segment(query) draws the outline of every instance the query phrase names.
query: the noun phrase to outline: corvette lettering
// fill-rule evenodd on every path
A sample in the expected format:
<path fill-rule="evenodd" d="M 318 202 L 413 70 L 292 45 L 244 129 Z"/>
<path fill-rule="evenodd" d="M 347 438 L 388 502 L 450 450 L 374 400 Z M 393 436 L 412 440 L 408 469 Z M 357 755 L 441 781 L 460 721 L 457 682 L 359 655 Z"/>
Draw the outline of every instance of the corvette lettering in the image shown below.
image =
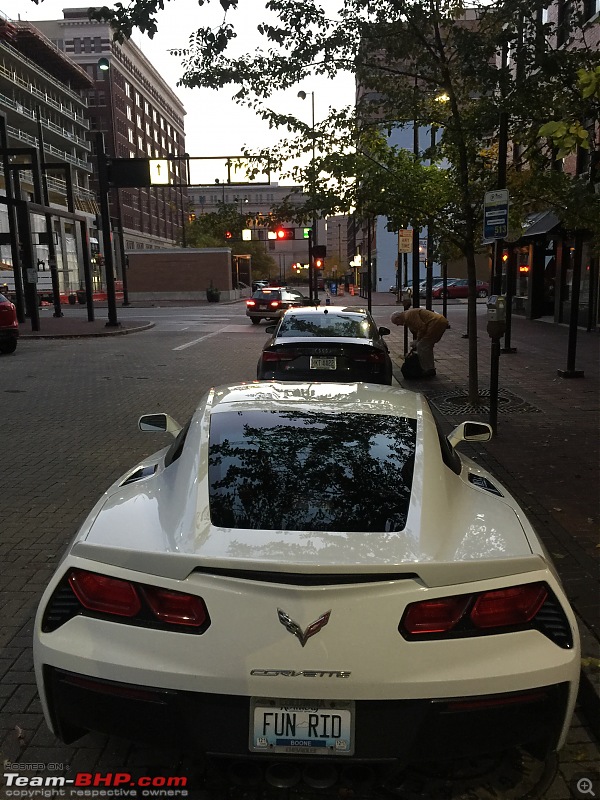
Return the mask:
<path fill-rule="evenodd" d="M 352 672 L 348 671 L 326 670 L 303 670 L 299 671 L 287 669 L 253 669 L 250 673 L 251 676 L 266 677 L 275 677 L 279 676 L 286 677 L 330 678 L 349 678 Z"/>

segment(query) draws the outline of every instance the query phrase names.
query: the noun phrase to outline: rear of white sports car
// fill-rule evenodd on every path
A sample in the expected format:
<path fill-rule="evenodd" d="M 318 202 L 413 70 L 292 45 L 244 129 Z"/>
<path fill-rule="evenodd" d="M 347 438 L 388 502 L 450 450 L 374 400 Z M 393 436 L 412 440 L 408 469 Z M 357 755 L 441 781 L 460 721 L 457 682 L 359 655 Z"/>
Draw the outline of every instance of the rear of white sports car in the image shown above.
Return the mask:
<path fill-rule="evenodd" d="M 494 751 L 518 744 L 530 745 L 539 756 L 563 745 L 577 691 L 579 660 L 576 623 L 554 571 L 531 527 L 504 488 L 470 461 L 460 459 L 439 434 L 431 413 L 419 396 L 401 390 L 357 384 L 258 384 L 214 389 L 172 447 L 147 460 L 114 485 L 92 511 L 60 565 L 40 603 L 35 632 L 35 670 L 48 724 L 66 742 L 91 729 L 154 741 L 171 739 L 201 752 L 269 757 L 408 761 Z"/>

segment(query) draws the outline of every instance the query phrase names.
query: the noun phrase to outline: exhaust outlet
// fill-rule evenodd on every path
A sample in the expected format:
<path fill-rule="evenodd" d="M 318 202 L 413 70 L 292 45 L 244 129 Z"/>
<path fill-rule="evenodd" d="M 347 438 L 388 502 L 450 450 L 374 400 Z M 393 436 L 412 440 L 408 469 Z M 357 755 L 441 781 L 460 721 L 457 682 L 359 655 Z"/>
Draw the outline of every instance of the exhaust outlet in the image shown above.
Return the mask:
<path fill-rule="evenodd" d="M 270 765 L 267 769 L 265 775 L 266 782 L 272 787 L 284 789 L 293 787 L 300 781 L 300 772 L 298 768 L 292 764 L 282 762 L 278 762 Z"/>
<path fill-rule="evenodd" d="M 375 773 L 372 768 L 366 765 L 358 764 L 344 767 L 341 776 L 341 781 L 344 786 L 360 791 L 371 789 L 375 781 Z"/>

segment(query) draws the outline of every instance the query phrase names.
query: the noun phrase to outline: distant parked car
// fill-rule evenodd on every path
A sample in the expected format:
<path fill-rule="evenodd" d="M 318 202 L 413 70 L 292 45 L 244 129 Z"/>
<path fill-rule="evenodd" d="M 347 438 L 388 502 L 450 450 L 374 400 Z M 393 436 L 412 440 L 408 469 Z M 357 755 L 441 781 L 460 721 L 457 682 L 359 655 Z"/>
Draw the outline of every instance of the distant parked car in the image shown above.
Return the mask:
<path fill-rule="evenodd" d="M 10 301 L 6 295 L 0 293 L 0 353 L 7 354 L 13 353 L 16 349 L 19 332 L 15 305 Z"/>
<path fill-rule="evenodd" d="M 292 308 L 284 314 L 277 326 L 267 327 L 272 336 L 265 345 L 257 366 L 257 379 L 262 380 L 321 381 L 362 381 L 390 385 L 392 381 L 392 364 L 387 346 L 383 337 L 391 332 L 388 328 L 378 327 L 367 310 L 359 307 L 333 308 Z"/>
<path fill-rule="evenodd" d="M 444 290 L 443 284 L 438 284 L 432 292 L 432 297 L 436 299 L 440 299 L 444 297 L 444 293 L 448 299 L 468 298 L 468 279 L 449 279 L 446 290 Z M 476 296 L 481 298 L 488 296 L 489 290 L 489 284 L 483 281 L 477 280 Z"/>

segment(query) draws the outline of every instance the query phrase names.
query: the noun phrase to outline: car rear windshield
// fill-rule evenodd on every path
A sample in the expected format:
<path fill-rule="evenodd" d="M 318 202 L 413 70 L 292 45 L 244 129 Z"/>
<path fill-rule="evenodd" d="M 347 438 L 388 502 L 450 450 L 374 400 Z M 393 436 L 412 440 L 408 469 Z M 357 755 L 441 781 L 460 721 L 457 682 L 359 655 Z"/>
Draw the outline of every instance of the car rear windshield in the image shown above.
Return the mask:
<path fill-rule="evenodd" d="M 321 315 L 309 315 L 295 314 L 284 317 L 281 322 L 277 333 L 278 337 L 327 337 L 344 337 L 366 339 L 372 339 L 376 334 L 376 328 L 370 320 L 362 315 L 353 315 L 349 314 L 339 315 L 332 313 L 325 313 Z"/>
<path fill-rule="evenodd" d="M 280 300 L 282 295 L 281 290 L 271 290 L 267 288 L 256 291 L 253 295 L 253 299 L 259 299 L 272 301 L 273 300 Z"/>
<path fill-rule="evenodd" d="M 211 417 L 209 449 L 209 490 L 211 521 L 215 526 L 246 529 L 389 532 L 404 530 L 410 501 L 416 440 L 416 420 L 385 415 L 358 413 L 330 413 L 300 410 L 218 412 Z"/>

